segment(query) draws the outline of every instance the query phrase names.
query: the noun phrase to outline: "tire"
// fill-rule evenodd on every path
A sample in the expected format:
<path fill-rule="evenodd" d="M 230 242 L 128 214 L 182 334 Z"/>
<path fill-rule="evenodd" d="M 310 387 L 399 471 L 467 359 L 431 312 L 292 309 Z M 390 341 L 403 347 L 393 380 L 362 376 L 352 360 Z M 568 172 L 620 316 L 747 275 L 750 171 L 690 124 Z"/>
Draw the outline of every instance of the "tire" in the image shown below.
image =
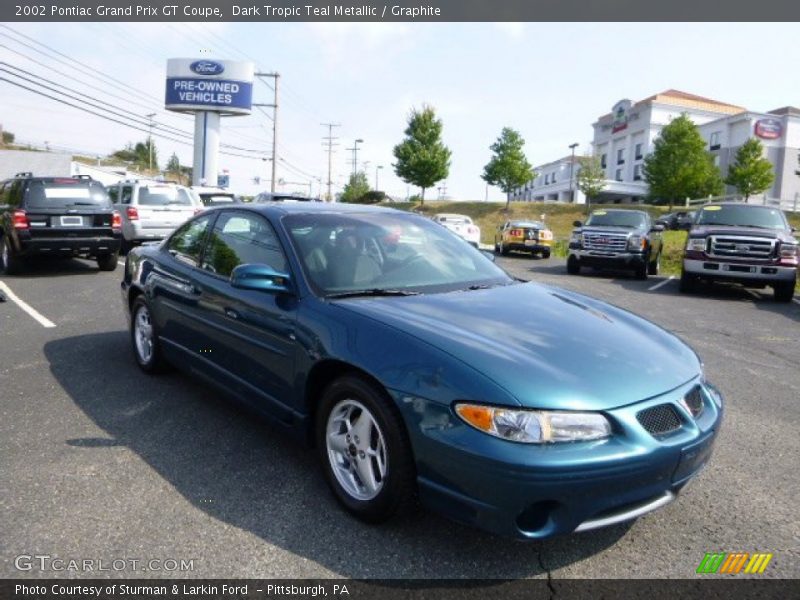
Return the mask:
<path fill-rule="evenodd" d="M 679 285 L 679 291 L 683 293 L 690 293 L 696 290 L 697 284 L 699 278 L 695 275 L 682 270 Z"/>
<path fill-rule="evenodd" d="M 133 247 L 134 245 L 132 242 L 127 240 L 123 237 L 121 241 L 120 249 L 119 253 L 123 255 L 127 255 Z"/>
<path fill-rule="evenodd" d="M 96 259 L 98 266 L 101 271 L 115 271 L 118 265 L 119 255 L 116 251 L 115 253 L 99 255 Z"/>
<path fill-rule="evenodd" d="M 11 246 L 10 240 L 4 235 L 0 240 L 0 272 L 1 272 L 7 275 L 14 275 L 18 274 L 22 271 L 23 263 L 22 259 L 17 255 L 15 251 Z"/>
<path fill-rule="evenodd" d="M 132 348 L 136 362 L 143 371 L 149 374 L 156 374 L 168 370 L 169 365 L 163 357 L 158 337 L 158 328 L 153 320 L 150 307 L 143 296 L 138 296 L 134 302 L 131 311 L 131 325 L 130 329 Z M 149 324 L 149 335 L 144 329 Z M 149 341 L 149 354 L 146 350 Z M 141 333 L 141 338 L 137 339 Z"/>
<path fill-rule="evenodd" d="M 344 376 L 331 383 L 323 394 L 317 413 L 316 426 L 316 443 L 325 477 L 338 502 L 351 514 L 367 523 L 381 523 L 400 513 L 406 512 L 416 504 L 416 475 L 412 452 L 401 415 L 383 390 L 357 376 Z M 370 432 L 367 439 L 357 435 L 358 430 Z"/>
<path fill-rule="evenodd" d="M 661 251 L 656 256 L 654 261 L 648 263 L 647 274 L 653 276 L 658 275 L 660 268 L 660 263 Z"/>
<path fill-rule="evenodd" d="M 774 298 L 776 302 L 788 303 L 793 300 L 796 283 L 796 278 L 788 282 L 779 282 L 774 285 Z"/>
<path fill-rule="evenodd" d="M 549 259 L 551 255 L 551 251 L 550 249 L 546 249 L 542 251 L 541 256 L 544 259 Z"/>
<path fill-rule="evenodd" d="M 500 253 L 500 248 L 497 242 L 495 240 L 494 249 L 495 253 Z"/>
<path fill-rule="evenodd" d="M 570 255 L 567 260 L 566 266 L 568 274 L 575 275 L 579 275 L 581 267 L 579 260 L 574 255 Z"/>
<path fill-rule="evenodd" d="M 503 256 L 508 256 L 510 251 L 506 248 L 503 242 L 501 241 L 499 246 L 500 254 Z"/>

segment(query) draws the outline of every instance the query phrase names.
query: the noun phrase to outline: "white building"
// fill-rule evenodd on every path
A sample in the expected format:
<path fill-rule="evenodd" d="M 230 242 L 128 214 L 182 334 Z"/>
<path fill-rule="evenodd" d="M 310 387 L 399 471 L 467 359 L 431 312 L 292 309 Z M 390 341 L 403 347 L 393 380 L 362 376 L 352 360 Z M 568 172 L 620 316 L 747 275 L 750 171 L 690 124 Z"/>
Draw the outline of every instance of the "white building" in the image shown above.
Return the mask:
<path fill-rule="evenodd" d="M 596 202 L 635 203 L 643 201 L 649 193 L 643 178 L 644 157 L 653 150 L 653 146 L 663 127 L 676 117 L 685 114 L 697 125 L 724 177 L 739 147 L 750 137 L 758 137 L 765 146 L 765 155 L 775 166 L 776 182 L 766 196 L 792 202 L 800 193 L 800 178 L 794 173 L 798 168 L 798 150 L 800 146 L 800 109 L 787 107 L 764 113 L 755 113 L 742 107 L 674 90 L 668 90 L 635 103 L 622 99 L 614 105 L 611 112 L 600 117 L 593 125 L 593 153 L 606 171 L 607 186 Z M 575 188 L 574 177 L 580 169 L 579 164 L 573 165 L 573 182 L 569 175 L 570 157 L 535 167 L 536 178 L 512 194 L 512 200 L 570 202 L 570 189 Z M 586 201 L 576 190 L 574 196 L 576 204 Z"/>

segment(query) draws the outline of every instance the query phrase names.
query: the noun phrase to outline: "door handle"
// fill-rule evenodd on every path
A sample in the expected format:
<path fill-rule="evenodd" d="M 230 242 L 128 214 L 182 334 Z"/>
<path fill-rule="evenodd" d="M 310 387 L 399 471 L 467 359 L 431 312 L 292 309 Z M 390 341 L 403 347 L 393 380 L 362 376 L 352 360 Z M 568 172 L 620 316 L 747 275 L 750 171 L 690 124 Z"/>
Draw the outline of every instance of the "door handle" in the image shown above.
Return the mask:
<path fill-rule="evenodd" d="M 224 307 L 224 312 L 227 317 L 234 319 L 238 319 L 240 315 L 239 314 L 236 310 L 226 307 L 225 309 Z"/>

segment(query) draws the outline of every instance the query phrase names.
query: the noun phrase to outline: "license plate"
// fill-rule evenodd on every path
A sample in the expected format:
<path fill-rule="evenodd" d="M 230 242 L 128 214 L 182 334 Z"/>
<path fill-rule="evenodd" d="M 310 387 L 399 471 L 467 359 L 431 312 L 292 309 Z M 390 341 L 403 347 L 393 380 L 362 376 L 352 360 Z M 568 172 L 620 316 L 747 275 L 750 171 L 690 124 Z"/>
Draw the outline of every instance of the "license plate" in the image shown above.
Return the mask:
<path fill-rule="evenodd" d="M 83 218 L 80 216 L 60 216 L 60 225 L 66 227 L 81 227 L 83 224 Z"/>
<path fill-rule="evenodd" d="M 714 438 L 712 434 L 700 442 L 688 448 L 684 449 L 678 466 L 673 476 L 673 481 L 677 482 L 697 472 L 704 467 L 711 456 L 713 449 Z"/>
<path fill-rule="evenodd" d="M 723 270 L 734 272 L 755 273 L 757 268 L 747 266 L 735 265 L 723 264 Z"/>
<path fill-rule="evenodd" d="M 537 241 L 535 240 L 525 240 L 524 242 L 525 246 L 533 246 L 537 245 Z"/>

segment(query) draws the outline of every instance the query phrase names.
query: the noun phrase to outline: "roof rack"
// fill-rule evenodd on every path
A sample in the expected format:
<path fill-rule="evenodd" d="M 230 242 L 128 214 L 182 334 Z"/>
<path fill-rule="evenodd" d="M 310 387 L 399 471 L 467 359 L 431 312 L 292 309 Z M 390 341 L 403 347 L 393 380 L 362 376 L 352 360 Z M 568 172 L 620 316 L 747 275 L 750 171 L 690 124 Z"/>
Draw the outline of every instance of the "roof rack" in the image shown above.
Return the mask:
<path fill-rule="evenodd" d="M 26 178 L 33 177 L 33 173 L 28 171 L 26 172 L 19 172 L 14 175 L 15 178 Z"/>
<path fill-rule="evenodd" d="M 90 175 L 86 174 L 78 174 L 73 176 L 74 179 L 85 180 L 93 180 L 93 179 Z"/>

